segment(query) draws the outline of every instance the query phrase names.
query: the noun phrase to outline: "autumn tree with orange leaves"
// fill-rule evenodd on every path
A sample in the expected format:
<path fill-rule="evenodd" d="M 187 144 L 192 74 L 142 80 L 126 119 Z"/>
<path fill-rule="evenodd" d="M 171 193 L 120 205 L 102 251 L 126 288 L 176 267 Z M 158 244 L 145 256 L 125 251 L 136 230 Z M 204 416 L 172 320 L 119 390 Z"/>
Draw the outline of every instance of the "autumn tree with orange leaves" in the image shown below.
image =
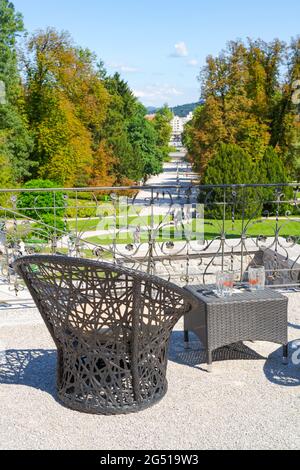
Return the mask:
<path fill-rule="evenodd" d="M 241 148 L 241 155 L 245 151 L 258 166 L 264 157 L 269 146 L 273 148 L 291 177 L 299 177 L 299 146 L 300 140 L 295 113 L 295 108 L 292 104 L 292 84 L 296 78 L 300 76 L 300 41 L 298 37 L 289 47 L 278 40 L 268 43 L 261 40 L 249 40 L 246 44 L 240 41 L 231 41 L 218 57 L 208 56 L 206 65 L 202 70 L 199 78 L 202 86 L 202 105 L 195 111 L 194 118 L 186 127 L 184 140 L 194 166 L 207 181 L 206 168 L 219 152 L 222 145 L 234 145 Z M 285 66 L 285 77 L 280 76 Z M 232 179 L 237 175 L 232 174 Z"/>
<path fill-rule="evenodd" d="M 161 171 L 164 157 L 168 144 L 168 133 L 164 133 L 165 137 L 162 142 L 160 127 L 170 124 L 165 123 L 153 125 L 145 119 L 146 110 L 137 100 L 126 82 L 117 74 L 109 76 L 101 63 L 97 64 L 95 56 L 88 50 L 80 48 L 74 45 L 68 33 L 48 29 L 37 33 L 30 38 L 23 54 L 26 97 L 26 106 L 29 124 L 34 138 L 34 149 L 31 155 L 36 165 L 32 167 L 32 177 L 49 178 L 64 186 L 105 186 L 133 183 Z"/>

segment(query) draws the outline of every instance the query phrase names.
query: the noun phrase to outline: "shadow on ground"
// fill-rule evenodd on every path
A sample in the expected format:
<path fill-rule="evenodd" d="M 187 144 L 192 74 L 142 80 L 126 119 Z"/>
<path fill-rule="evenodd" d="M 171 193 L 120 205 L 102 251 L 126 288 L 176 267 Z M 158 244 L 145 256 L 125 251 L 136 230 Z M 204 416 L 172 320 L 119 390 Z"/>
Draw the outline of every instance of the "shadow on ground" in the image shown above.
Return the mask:
<path fill-rule="evenodd" d="M 0 385 L 22 385 L 32 387 L 50 394 L 56 399 L 56 350 L 50 349 L 33 349 L 23 350 L 12 349 L 0 352 Z M 300 386 L 300 366 L 293 364 L 291 360 L 288 366 L 282 365 L 281 359 L 282 349 L 280 348 L 270 355 L 267 359 L 242 343 L 238 343 L 215 350 L 213 354 L 213 361 L 240 360 L 265 360 L 264 372 L 267 379 L 272 383 L 283 386 Z M 205 351 L 201 348 L 201 344 L 194 335 L 191 335 L 190 349 L 185 351 L 183 341 L 183 332 L 179 331 L 175 331 L 172 335 L 170 344 L 169 359 L 173 362 L 206 371 L 206 356 Z M 293 349 L 291 348 L 291 354 L 293 354 Z"/>
<path fill-rule="evenodd" d="M 298 324 L 290 323 L 289 321 L 288 326 L 294 329 L 299 329 L 300 331 L 300 325 Z"/>
<path fill-rule="evenodd" d="M 8 384 L 23 385 L 35 388 L 46 392 L 56 398 L 56 361 L 57 355 L 56 350 L 35 349 L 27 350 L 16 350 L 12 349 L 0 352 L 0 384 Z"/>
<path fill-rule="evenodd" d="M 169 352 L 169 359 L 174 362 L 207 371 L 207 362 L 206 351 L 202 347 L 201 343 L 194 334 L 190 332 L 189 349 L 185 349 L 184 346 L 183 333 L 180 331 L 175 331 L 172 335 Z M 266 360 L 266 358 L 257 353 L 241 342 L 219 348 L 213 352 L 213 362 L 232 360 Z"/>
<path fill-rule="evenodd" d="M 288 365 L 282 364 L 282 347 L 280 347 L 266 358 L 255 351 L 243 343 L 239 342 L 218 349 L 213 352 L 213 361 L 246 360 L 261 360 L 265 361 L 263 370 L 266 377 L 269 381 L 277 385 L 288 386 L 300 386 L 300 365 L 293 364 L 291 355 L 295 354 L 291 343 L 290 348 L 290 356 Z M 183 365 L 200 369 L 202 371 L 207 371 L 207 364 L 206 353 L 196 336 L 190 333 L 190 349 L 184 349 L 184 345 L 183 332 L 179 331 L 175 331 L 172 335 L 169 352 L 169 359 L 174 362 Z"/>

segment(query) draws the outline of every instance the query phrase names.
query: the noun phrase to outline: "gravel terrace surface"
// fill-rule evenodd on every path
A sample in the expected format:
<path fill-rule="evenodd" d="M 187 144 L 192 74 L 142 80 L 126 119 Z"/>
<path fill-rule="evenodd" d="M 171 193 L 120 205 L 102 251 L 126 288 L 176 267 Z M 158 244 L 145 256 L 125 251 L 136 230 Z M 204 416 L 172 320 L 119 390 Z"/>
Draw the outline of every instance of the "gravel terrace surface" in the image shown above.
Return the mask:
<path fill-rule="evenodd" d="M 170 346 L 168 371 L 169 391 L 159 404 L 138 414 L 115 416 L 101 416 L 83 414 L 67 409 L 57 402 L 55 394 L 55 374 L 56 352 L 51 338 L 38 313 L 34 309 L 1 311 L 0 324 L 0 449 L 143 449 L 147 450 L 220 449 L 296 449 L 300 447 L 300 366 L 291 362 L 288 367 L 281 364 L 281 350 L 278 345 L 267 343 L 246 343 L 219 350 L 216 355 L 212 374 L 206 372 L 205 356 L 198 341 L 193 337 L 191 350 L 185 351 L 183 347 L 182 321 L 175 328 Z M 294 340 L 300 339 L 300 294 L 289 294 L 289 332 L 291 344 L 290 354 L 300 359 L 300 345 L 296 350 Z"/>

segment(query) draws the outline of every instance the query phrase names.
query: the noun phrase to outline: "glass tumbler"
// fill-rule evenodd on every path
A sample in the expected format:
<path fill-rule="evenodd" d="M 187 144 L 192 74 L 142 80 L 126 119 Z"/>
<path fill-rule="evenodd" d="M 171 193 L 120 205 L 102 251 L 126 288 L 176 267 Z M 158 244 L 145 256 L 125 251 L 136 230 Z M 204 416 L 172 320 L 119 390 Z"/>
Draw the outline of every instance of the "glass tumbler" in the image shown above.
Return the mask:
<path fill-rule="evenodd" d="M 249 286 L 251 290 L 260 290 L 264 289 L 265 285 L 265 270 L 264 266 L 261 266 L 257 267 L 250 267 L 248 271 Z"/>
<path fill-rule="evenodd" d="M 225 271 L 227 272 L 218 272 L 216 276 L 216 280 L 217 292 L 220 297 L 227 297 L 232 295 L 234 282 L 235 273 L 230 271 Z"/>

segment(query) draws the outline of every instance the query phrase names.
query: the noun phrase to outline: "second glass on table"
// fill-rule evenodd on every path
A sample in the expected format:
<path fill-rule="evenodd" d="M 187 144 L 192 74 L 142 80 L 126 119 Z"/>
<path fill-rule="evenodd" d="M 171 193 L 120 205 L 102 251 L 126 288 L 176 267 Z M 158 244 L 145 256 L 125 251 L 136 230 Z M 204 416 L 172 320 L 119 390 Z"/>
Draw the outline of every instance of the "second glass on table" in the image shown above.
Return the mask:
<path fill-rule="evenodd" d="M 218 272 L 216 276 L 216 280 L 217 292 L 220 297 L 224 297 L 231 296 L 233 292 L 235 273 L 231 271 L 227 271 L 225 272 Z"/>
<path fill-rule="evenodd" d="M 264 289 L 265 285 L 265 270 L 264 266 L 260 266 L 256 267 L 249 267 L 248 274 L 249 286 L 251 290 L 257 290 Z"/>

